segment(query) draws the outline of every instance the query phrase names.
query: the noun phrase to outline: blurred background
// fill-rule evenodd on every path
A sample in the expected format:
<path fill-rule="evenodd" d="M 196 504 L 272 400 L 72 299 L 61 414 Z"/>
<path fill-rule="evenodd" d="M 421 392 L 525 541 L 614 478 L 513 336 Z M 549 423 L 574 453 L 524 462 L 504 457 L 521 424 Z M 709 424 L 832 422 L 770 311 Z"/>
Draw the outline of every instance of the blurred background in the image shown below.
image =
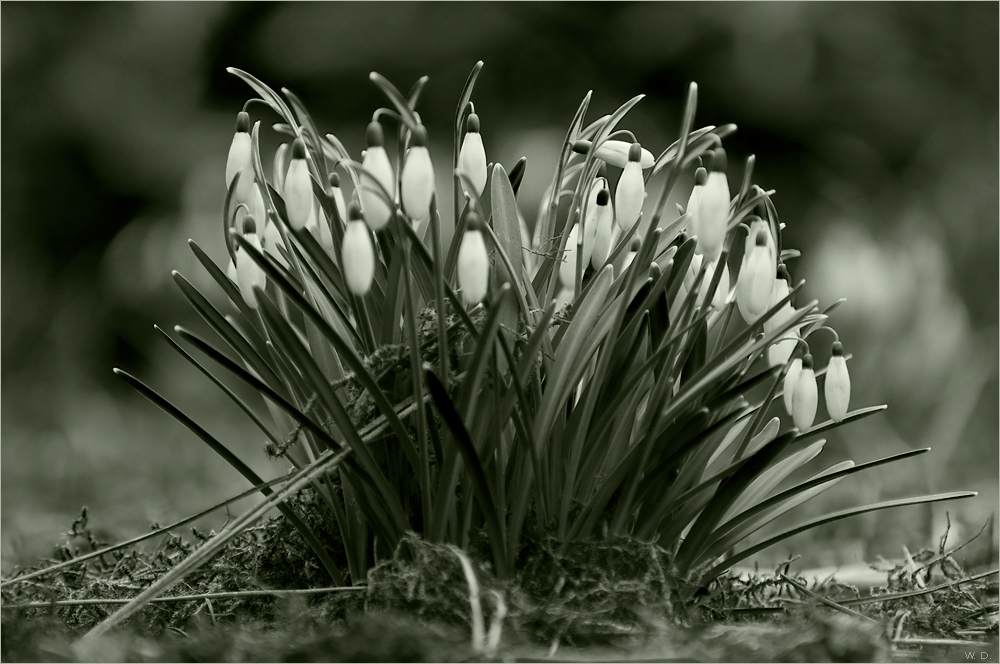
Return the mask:
<path fill-rule="evenodd" d="M 950 512 L 953 540 L 974 536 L 998 509 L 998 4 L 994 3 L 301 3 L 6 3 L 2 3 L 2 563 L 5 571 L 48 554 L 84 504 L 99 535 L 118 540 L 194 512 L 247 488 L 243 480 L 199 441 L 112 376 L 112 366 L 124 367 L 173 400 L 269 478 L 284 470 L 264 457 L 262 437 L 239 411 L 162 341 L 151 325 L 201 327 L 169 279 L 173 268 L 215 294 L 185 242 L 192 237 L 222 262 L 221 215 L 225 162 L 236 115 L 252 92 L 224 68 L 241 67 L 276 88 L 289 87 L 303 99 L 323 131 L 335 133 L 356 156 L 373 109 L 386 103 L 366 75 L 376 69 L 405 91 L 423 73 L 432 77 L 419 106 L 443 173 L 452 150 L 445 142 L 460 90 L 476 59 L 486 61 L 474 95 L 489 159 L 510 166 L 523 154 L 529 159 L 519 204 L 532 225 L 566 128 L 584 93 L 594 90 L 591 121 L 642 91 L 647 97 L 624 122 L 655 155 L 676 138 L 686 83 L 699 82 L 698 125 L 736 123 L 740 130 L 726 141 L 732 186 L 738 187 L 747 155 L 757 154 L 756 183 L 777 190 L 774 200 L 786 228 L 785 243 L 804 252 L 789 269 L 823 305 L 847 297 L 832 321 L 853 358 L 854 406 L 889 403 L 888 412 L 836 432 L 814 470 L 848 457 L 860 462 L 914 447 L 934 446 L 932 454 L 847 481 L 825 495 L 823 508 L 942 490 L 978 489 L 980 497 L 931 509 L 905 508 L 825 527 L 761 558 L 764 563 L 795 552 L 815 566 L 890 558 L 935 543 Z M 993 524 L 966 553 L 994 561 L 998 530 Z M 265 129 L 276 119 L 261 105 L 249 109 Z M 824 367 L 829 342 L 820 338 L 814 352 Z"/>

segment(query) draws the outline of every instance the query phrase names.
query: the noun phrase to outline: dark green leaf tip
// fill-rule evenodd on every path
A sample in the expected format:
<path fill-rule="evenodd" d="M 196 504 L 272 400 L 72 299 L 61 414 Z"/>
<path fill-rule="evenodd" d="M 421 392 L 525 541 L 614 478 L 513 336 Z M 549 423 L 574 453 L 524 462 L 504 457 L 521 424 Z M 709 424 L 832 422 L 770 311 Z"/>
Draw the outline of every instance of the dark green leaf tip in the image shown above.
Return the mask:
<path fill-rule="evenodd" d="M 427 143 L 427 132 L 424 126 L 421 124 L 415 127 L 411 133 L 410 146 L 413 147 L 426 147 Z"/>
<path fill-rule="evenodd" d="M 785 264 L 781 262 L 777 269 L 777 278 L 785 281 L 790 283 L 790 275 Z"/>
<path fill-rule="evenodd" d="M 591 142 L 586 140 L 578 140 L 573 143 L 572 148 L 573 151 L 580 154 L 586 154 L 589 150 L 591 146 Z"/>
<path fill-rule="evenodd" d="M 695 173 L 695 185 L 703 186 L 707 181 L 708 173 L 705 167 L 699 167 Z"/>
<path fill-rule="evenodd" d="M 470 113 L 466 121 L 466 131 L 469 133 L 480 133 L 480 121 L 478 115 L 475 113 Z"/>
<path fill-rule="evenodd" d="M 357 200 L 352 200 L 348 207 L 348 219 L 352 221 L 361 220 L 363 219 L 361 207 Z"/>
<path fill-rule="evenodd" d="M 639 162 L 641 157 L 641 146 L 637 141 L 630 146 L 628 154 L 628 161 L 633 162 Z"/>
<path fill-rule="evenodd" d="M 257 225 L 255 220 L 253 216 L 247 213 L 243 220 L 243 234 L 255 234 Z"/>
<path fill-rule="evenodd" d="M 335 172 L 330 172 L 328 179 L 329 185 L 334 188 L 340 188 L 341 182 L 339 174 Z"/>
<path fill-rule="evenodd" d="M 808 369 L 811 370 L 814 366 L 814 362 L 812 354 L 806 353 L 802 359 L 802 369 L 804 370 Z"/>
<path fill-rule="evenodd" d="M 608 189 L 601 189 L 598 193 L 596 199 L 597 205 L 602 206 L 606 206 L 610 199 L 610 195 Z"/>
<path fill-rule="evenodd" d="M 727 169 L 727 156 L 725 150 L 722 148 L 718 148 L 714 151 L 713 170 L 715 172 L 725 173 Z"/>
<path fill-rule="evenodd" d="M 248 113 L 244 111 L 240 111 L 237 116 L 236 127 L 236 133 L 248 133 L 250 129 L 250 121 Z"/>
<path fill-rule="evenodd" d="M 630 250 L 637 252 L 641 246 L 641 240 L 638 238 L 633 238 L 630 245 Z"/>
<path fill-rule="evenodd" d="M 370 122 L 366 131 L 366 143 L 369 148 L 374 147 L 380 147 L 384 145 L 384 137 L 381 125 L 377 122 Z"/>
<path fill-rule="evenodd" d="M 841 341 L 835 341 L 832 346 L 832 355 L 835 357 L 843 357 L 843 347 Z"/>
<path fill-rule="evenodd" d="M 292 159 L 306 159 L 306 149 L 304 141 L 301 137 L 297 137 L 292 144 Z"/>

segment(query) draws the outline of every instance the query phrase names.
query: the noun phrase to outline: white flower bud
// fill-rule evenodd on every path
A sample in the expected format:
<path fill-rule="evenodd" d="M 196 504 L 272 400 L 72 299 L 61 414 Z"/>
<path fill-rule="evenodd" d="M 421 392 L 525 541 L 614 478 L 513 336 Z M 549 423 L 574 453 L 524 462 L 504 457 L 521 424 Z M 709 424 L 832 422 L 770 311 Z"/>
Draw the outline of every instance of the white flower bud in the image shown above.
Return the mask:
<path fill-rule="evenodd" d="M 410 147 L 401 174 L 401 196 L 403 209 L 415 223 L 430 217 L 430 205 L 434 195 L 435 187 L 435 180 L 433 166 L 426 144 L 427 140 L 426 130 L 423 125 L 419 125 L 412 131 Z"/>
<path fill-rule="evenodd" d="M 467 219 L 467 228 L 460 245 L 457 262 L 457 277 L 463 300 L 467 306 L 477 305 L 487 296 L 490 264 L 489 257 L 482 233 L 480 229 L 481 221 L 475 212 L 469 212 Z"/>
<path fill-rule="evenodd" d="M 780 339 L 767 348 L 767 353 L 769 366 L 774 367 L 787 363 L 791 355 L 794 351 L 797 345 L 798 335 L 793 332 L 789 332 Z"/>
<path fill-rule="evenodd" d="M 610 256 L 617 230 L 613 220 L 614 214 L 610 204 L 610 194 L 606 188 L 599 191 L 594 201 L 594 217 L 592 223 L 594 235 L 593 246 L 590 259 L 591 265 L 596 269 L 602 268 Z"/>
<path fill-rule="evenodd" d="M 264 288 L 266 283 L 266 276 L 263 270 L 247 253 L 242 247 L 238 246 L 235 253 L 236 259 L 237 284 L 247 306 L 253 309 L 258 308 L 258 302 L 254 291 L 254 287 Z M 243 236 L 257 251 L 262 251 L 261 243 L 256 233 L 256 224 L 252 217 L 248 216 L 244 221 L 244 232 Z"/>
<path fill-rule="evenodd" d="M 306 159 L 305 144 L 301 138 L 296 138 L 292 146 L 292 159 L 285 178 L 283 188 L 284 199 L 289 225 L 296 231 L 301 230 L 307 223 L 315 205 L 315 198 L 313 193 L 312 182 Z"/>
<path fill-rule="evenodd" d="M 787 369 L 783 384 L 783 400 L 786 411 L 791 415 L 793 408 L 793 395 L 802 367 L 802 358 L 797 358 L 791 362 L 788 369 Z"/>
<path fill-rule="evenodd" d="M 483 143 L 480 131 L 480 122 L 477 114 L 473 113 L 468 116 L 466 124 L 466 131 L 459 154 L 458 168 L 469 180 L 475 189 L 474 193 L 476 197 L 480 197 L 484 190 L 487 179 L 487 162 Z M 462 186 L 464 191 L 465 186 L 463 181 Z"/>
<path fill-rule="evenodd" d="M 325 213 L 317 203 L 312 209 L 306 223 L 305 227 L 313 236 L 323 249 L 332 254 L 334 247 L 334 243 L 332 234 L 328 220 Z"/>
<path fill-rule="evenodd" d="M 594 153 L 597 158 L 613 166 L 624 168 L 628 162 L 631 143 L 624 141 L 611 139 L 603 142 Z M 644 170 L 652 167 L 656 161 L 650 151 L 642 148 L 638 159 L 640 168 Z M 572 147 L 575 152 L 584 154 L 590 149 L 591 141 L 579 140 Z"/>
<path fill-rule="evenodd" d="M 850 378 L 843 352 L 842 344 L 838 341 L 833 344 L 832 354 L 827 370 L 824 389 L 827 409 L 832 419 L 836 422 L 841 422 L 847 414 L 850 399 L 851 389 Z"/>
<path fill-rule="evenodd" d="M 692 236 L 699 236 L 699 204 L 708 176 L 707 171 L 704 167 L 700 167 L 696 170 L 695 177 L 695 183 L 689 196 L 688 202 L 685 211 L 689 215 L 688 227 Z"/>
<path fill-rule="evenodd" d="M 265 224 L 264 234 L 262 243 L 265 253 L 271 256 L 278 262 L 287 268 L 288 263 L 281 251 L 286 249 L 281 235 L 276 223 L 270 222 Z"/>
<path fill-rule="evenodd" d="M 766 243 L 773 260 L 777 260 L 777 249 L 775 240 L 772 234 L 769 224 L 761 217 L 752 218 L 749 229 L 749 233 L 745 241 L 744 252 L 744 256 L 748 256 L 755 245 L 756 239 L 762 231 L 765 235 Z M 762 209 L 758 206 L 758 211 L 762 213 Z"/>
<path fill-rule="evenodd" d="M 605 178 L 599 177 L 594 180 L 588 193 L 586 212 L 583 225 L 584 231 L 583 253 L 585 266 L 591 262 L 599 223 L 598 215 L 608 211 L 605 200 L 605 206 L 598 206 L 597 200 L 601 192 L 607 189 L 607 182 Z"/>
<path fill-rule="evenodd" d="M 696 234 L 698 238 L 697 251 L 713 261 L 717 260 L 722 250 L 727 230 L 729 216 L 730 192 L 726 171 L 726 152 L 720 148 L 715 151 L 713 171 L 708 174 L 705 185 L 698 198 Z"/>
<path fill-rule="evenodd" d="M 645 193 L 642 172 L 639 162 L 641 148 L 638 143 L 633 143 L 629 151 L 629 162 L 625 164 L 622 174 L 619 179 L 615 194 L 615 215 L 618 226 L 624 231 L 630 230 L 638 219 L 642 209 Z"/>
<path fill-rule="evenodd" d="M 374 249 L 368 226 L 360 217 L 360 210 L 352 204 L 349 214 L 351 218 L 348 222 L 345 229 L 341 253 L 341 261 L 344 277 L 348 288 L 354 295 L 361 296 L 367 294 L 373 281 L 375 261 Z"/>
<path fill-rule="evenodd" d="M 274 156 L 272 171 L 272 178 L 274 190 L 283 197 L 284 186 L 284 182 L 288 168 L 289 145 L 283 142 L 277 149 Z"/>
<path fill-rule="evenodd" d="M 366 139 L 368 147 L 364 155 L 362 165 L 385 190 L 391 200 L 394 195 L 394 180 L 390 161 L 383 145 L 383 135 L 381 127 L 377 122 L 371 122 L 368 127 Z M 390 218 L 393 210 L 378 192 L 372 182 L 366 182 L 367 176 L 362 175 L 360 197 L 365 219 L 371 229 L 377 231 L 384 227 Z"/>
<path fill-rule="evenodd" d="M 798 375 L 793 388 L 791 413 L 795 427 L 802 431 L 808 430 L 814 422 L 818 403 L 818 393 L 816 380 L 813 368 L 813 360 L 811 355 L 807 354 L 802 358 L 801 370 Z"/>
<path fill-rule="evenodd" d="M 245 200 L 249 192 L 250 186 L 254 180 L 251 139 L 249 132 L 250 125 L 248 113 L 240 112 L 237 117 L 236 130 L 229 151 L 226 169 L 226 183 L 227 189 L 231 186 L 234 178 L 240 177 L 235 193 L 237 200 Z"/>
<path fill-rule="evenodd" d="M 764 233 L 758 233 L 755 246 L 745 258 L 738 280 L 736 290 L 737 303 L 740 311 L 746 321 L 751 324 L 767 311 L 774 285 L 774 263 L 767 245 Z"/>
<path fill-rule="evenodd" d="M 560 281 L 563 286 L 572 290 L 575 289 L 575 279 L 577 264 L 579 229 L 579 224 L 574 224 L 568 235 L 565 248 L 559 269 Z"/>
<path fill-rule="evenodd" d="M 344 195 L 340 185 L 340 176 L 336 173 L 329 174 L 329 182 L 331 189 L 334 202 L 338 215 L 341 224 L 346 224 L 347 218 L 347 210 Z"/>

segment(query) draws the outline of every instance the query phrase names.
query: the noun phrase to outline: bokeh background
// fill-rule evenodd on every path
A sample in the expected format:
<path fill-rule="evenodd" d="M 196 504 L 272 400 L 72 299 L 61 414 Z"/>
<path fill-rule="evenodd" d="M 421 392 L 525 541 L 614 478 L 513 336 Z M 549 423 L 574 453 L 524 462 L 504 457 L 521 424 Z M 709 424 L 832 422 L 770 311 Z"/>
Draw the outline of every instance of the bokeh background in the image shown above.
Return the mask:
<path fill-rule="evenodd" d="M 907 508 L 827 527 L 767 555 L 803 554 L 806 564 L 831 565 L 893 557 L 935 542 L 950 511 L 954 536 L 971 537 L 998 510 L 998 4 L 994 3 L 402 3 L 2 3 L 2 52 L 2 569 L 46 556 L 84 504 L 98 533 L 115 540 L 186 515 L 247 488 L 242 479 L 187 432 L 114 378 L 110 368 L 119 365 L 157 387 L 269 477 L 283 470 L 264 458 L 262 438 L 240 412 L 161 341 L 151 324 L 199 326 L 169 279 L 172 268 L 208 286 L 185 241 L 190 236 L 222 260 L 220 223 L 225 161 L 236 114 L 252 92 L 224 69 L 234 65 L 301 96 L 324 131 L 335 133 L 357 154 L 372 110 L 385 103 L 366 75 L 376 69 L 405 90 L 423 73 L 432 77 L 419 107 L 444 172 L 456 96 L 476 59 L 486 62 L 474 96 L 490 160 L 510 165 L 523 154 L 529 161 L 519 203 L 532 224 L 567 124 L 586 90 L 594 90 L 591 119 L 642 91 L 647 97 L 624 122 L 656 154 L 675 138 L 684 88 L 693 79 L 701 88 L 696 126 L 734 122 L 740 130 L 727 141 L 731 181 L 737 186 L 747 154 L 757 154 L 756 183 L 774 189 L 788 244 L 804 251 L 790 268 L 824 304 L 847 296 L 833 321 L 853 358 L 854 404 L 889 403 L 889 412 L 837 432 L 821 457 L 827 465 L 849 456 L 860 462 L 913 447 L 932 446 L 935 452 L 891 470 L 846 481 L 824 498 L 827 507 L 938 490 L 975 489 L 981 497 L 935 509 Z M 966 552 L 981 561 L 995 560 L 998 528 L 993 526 Z M 267 128 L 274 118 L 256 105 L 251 109 Z"/>

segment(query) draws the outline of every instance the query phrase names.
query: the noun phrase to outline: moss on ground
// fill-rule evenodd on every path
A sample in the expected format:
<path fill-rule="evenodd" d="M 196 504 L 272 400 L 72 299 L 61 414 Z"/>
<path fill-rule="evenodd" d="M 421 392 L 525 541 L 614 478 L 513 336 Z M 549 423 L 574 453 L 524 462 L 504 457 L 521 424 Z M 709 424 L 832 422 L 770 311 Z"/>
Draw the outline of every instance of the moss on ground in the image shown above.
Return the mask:
<path fill-rule="evenodd" d="M 937 638 L 991 643 L 973 649 L 997 658 L 997 579 L 945 588 L 931 594 L 853 606 L 865 617 L 847 616 L 820 605 L 773 574 L 721 577 L 693 597 L 671 571 L 665 550 L 622 537 L 573 544 L 560 554 L 556 542 L 527 540 L 514 577 L 504 581 L 495 578 L 485 542 L 478 532 L 465 553 L 476 575 L 486 633 L 495 621 L 503 628 L 496 659 L 572 661 L 623 659 L 694 661 L 889 661 L 903 656 L 891 648 L 890 637 Z M 455 547 L 430 543 L 410 534 L 391 558 L 369 570 L 366 590 L 318 595 L 150 604 L 115 633 L 83 647 L 74 640 L 112 612 L 114 605 L 3 610 L 1 660 L 10 661 L 462 661 L 486 658 L 471 648 L 473 618 L 467 577 Z M 167 594 L 184 595 L 241 590 L 310 588 L 329 584 L 299 535 L 279 516 L 241 534 L 220 555 L 173 587 Z M 156 548 L 109 555 L 81 567 L 2 589 L 3 607 L 27 602 L 133 597 L 192 551 L 206 533 L 186 538 L 166 534 Z M 887 587 L 873 594 L 913 590 L 968 576 L 944 549 L 914 555 L 914 564 L 887 569 Z M 296 498 L 295 507 L 330 546 L 336 561 L 345 559 L 334 524 L 322 520 L 309 491 Z M 84 513 L 55 554 L 59 561 L 102 547 L 91 533 Z M 838 603 L 862 597 L 857 589 L 829 582 L 811 584 L 810 589 Z M 961 659 L 960 649 L 910 648 L 905 660 Z"/>

